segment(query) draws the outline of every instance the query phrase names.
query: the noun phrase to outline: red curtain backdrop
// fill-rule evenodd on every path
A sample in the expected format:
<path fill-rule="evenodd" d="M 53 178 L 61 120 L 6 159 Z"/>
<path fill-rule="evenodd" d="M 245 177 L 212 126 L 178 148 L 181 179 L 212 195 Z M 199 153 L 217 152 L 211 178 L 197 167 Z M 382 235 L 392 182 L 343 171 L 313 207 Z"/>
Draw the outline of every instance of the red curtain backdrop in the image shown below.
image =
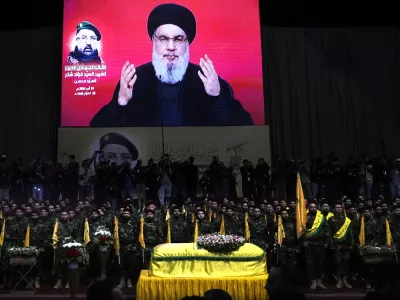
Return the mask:
<path fill-rule="evenodd" d="M 137 66 L 151 61 L 152 45 L 147 32 L 147 19 L 150 12 L 154 7 L 165 2 L 158 0 L 103 0 L 98 5 L 89 3 L 85 0 L 66 0 L 64 6 L 63 42 L 62 49 L 62 126 L 88 126 L 91 119 L 100 108 L 111 100 L 112 94 L 120 76 L 122 65 L 128 60 Z M 193 12 L 197 21 L 197 35 L 190 47 L 190 62 L 199 64 L 199 59 L 207 54 L 213 61 L 218 74 L 231 84 L 236 98 L 251 115 L 255 125 L 265 125 L 261 54 L 261 43 L 259 11 L 258 0 L 204 0 L 200 1 L 190 0 L 177 0 L 173 2 L 186 6 Z M 85 96 L 73 96 L 80 85 L 76 83 L 77 77 L 66 77 L 66 58 L 74 46 L 76 27 L 81 21 L 88 21 L 94 24 L 101 32 L 100 55 L 106 63 L 106 75 L 97 78 L 97 82 L 94 86 L 96 94 Z M 84 71 L 80 72 L 84 74 L 80 79 L 85 78 Z"/>

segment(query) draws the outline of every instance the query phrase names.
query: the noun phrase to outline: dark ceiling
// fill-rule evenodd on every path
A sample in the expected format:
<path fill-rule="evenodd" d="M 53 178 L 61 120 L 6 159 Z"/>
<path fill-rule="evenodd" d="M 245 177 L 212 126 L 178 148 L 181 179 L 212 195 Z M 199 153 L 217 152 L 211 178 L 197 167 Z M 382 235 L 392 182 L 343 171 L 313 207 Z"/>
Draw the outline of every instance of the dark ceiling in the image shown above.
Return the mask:
<path fill-rule="evenodd" d="M 374 4 L 367 6 L 368 2 L 356 0 L 317 1 L 313 0 L 260 0 L 260 5 L 261 23 L 276 26 L 354 26 L 377 25 L 392 25 L 397 24 L 397 17 L 390 18 L 387 13 L 394 5 L 386 0 L 375 2 L 369 2 Z M 0 12 L 0 30 L 22 29 L 49 26 L 61 26 L 62 22 L 62 12 L 63 0 L 57 0 L 31 1 L 27 0 L 20 2 L 11 0 L 3 3 Z M 101 3 L 101 0 L 91 2 L 94 3 Z M 91 5 L 90 0 L 87 5 Z"/>

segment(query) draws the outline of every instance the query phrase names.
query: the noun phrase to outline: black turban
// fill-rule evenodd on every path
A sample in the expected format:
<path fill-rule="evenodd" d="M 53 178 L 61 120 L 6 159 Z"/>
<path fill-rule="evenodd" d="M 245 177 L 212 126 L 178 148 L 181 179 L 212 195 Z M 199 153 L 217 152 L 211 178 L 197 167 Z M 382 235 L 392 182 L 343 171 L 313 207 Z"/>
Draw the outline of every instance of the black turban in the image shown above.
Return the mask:
<path fill-rule="evenodd" d="M 196 33 L 196 20 L 194 14 L 190 10 L 183 6 L 176 4 L 170 3 L 157 5 L 151 12 L 148 18 L 147 28 L 150 39 L 152 39 L 154 33 L 159 26 L 167 24 L 172 24 L 180 27 L 186 34 L 190 45 L 192 43 L 195 37 Z"/>
<path fill-rule="evenodd" d="M 123 146 L 127 148 L 131 155 L 131 159 L 134 160 L 138 159 L 139 154 L 137 149 L 135 145 L 125 137 L 122 135 L 118 133 L 112 132 L 113 133 L 108 133 L 102 136 L 100 140 L 100 149 L 102 150 L 106 145 L 111 144 L 117 144 Z"/>
<path fill-rule="evenodd" d="M 100 32 L 97 28 L 96 26 L 95 26 L 91 23 L 87 21 L 83 21 L 77 25 L 77 29 L 76 33 L 80 33 L 78 32 L 83 29 L 87 29 L 93 31 L 97 37 L 100 42 L 102 36 Z"/>

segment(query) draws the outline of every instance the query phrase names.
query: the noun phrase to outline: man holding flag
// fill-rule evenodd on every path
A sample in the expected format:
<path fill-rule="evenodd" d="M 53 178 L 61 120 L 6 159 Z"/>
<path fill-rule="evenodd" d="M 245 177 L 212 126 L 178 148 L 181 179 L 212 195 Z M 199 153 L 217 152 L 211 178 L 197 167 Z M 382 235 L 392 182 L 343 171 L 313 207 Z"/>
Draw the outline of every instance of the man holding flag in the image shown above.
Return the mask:
<path fill-rule="evenodd" d="M 190 239 L 190 229 L 188 224 L 185 219 L 181 216 L 181 212 L 178 206 L 173 209 L 173 216 L 169 219 L 170 224 L 170 228 L 171 242 L 174 243 L 188 243 Z M 167 225 L 167 229 L 168 231 L 168 227 Z M 167 235 L 168 237 L 168 232 Z"/>
<path fill-rule="evenodd" d="M 332 237 L 332 245 L 336 277 L 337 281 L 336 288 L 342 288 L 343 286 L 347 288 L 352 288 L 350 284 L 347 282 L 347 278 L 349 271 L 349 267 L 350 251 L 354 248 L 354 243 L 352 227 L 351 220 L 344 215 L 343 210 L 343 206 L 341 202 L 337 202 L 335 206 L 333 215 L 328 221 L 329 226 Z"/>
<path fill-rule="evenodd" d="M 147 268 L 150 260 L 151 253 L 153 248 L 158 245 L 164 243 L 165 240 L 164 235 L 164 227 L 159 225 L 161 224 L 155 218 L 155 211 L 150 209 L 146 209 L 146 218 L 141 218 L 140 225 L 139 240 L 139 244 L 141 245 L 143 253 L 143 263 L 145 268 Z"/>
<path fill-rule="evenodd" d="M 262 217 L 260 208 L 256 207 L 254 210 L 254 217 L 249 220 L 249 230 L 251 233 L 250 242 L 260 247 L 266 252 L 270 249 L 273 243 L 273 237 L 270 233 L 268 229 L 268 224 L 266 219 Z"/>
<path fill-rule="evenodd" d="M 307 214 L 306 201 L 303 193 L 301 180 L 299 174 L 297 174 L 296 195 L 297 199 L 296 208 L 296 228 L 297 236 L 303 240 L 306 252 L 306 258 L 308 269 L 308 275 L 311 282 L 310 290 L 315 290 L 317 286 L 323 289 L 326 289 L 322 282 L 322 276 L 324 273 L 326 250 L 330 242 L 330 235 L 328 225 L 326 219 L 321 212 L 317 210 L 317 205 L 315 201 L 308 201 L 308 208 L 309 212 Z"/>
<path fill-rule="evenodd" d="M 282 236 L 282 241 L 280 242 L 278 237 L 278 244 L 280 244 L 280 260 L 283 264 L 292 265 L 296 265 L 297 263 L 296 255 L 299 253 L 299 249 L 298 240 L 296 234 L 296 224 L 290 216 L 288 211 L 284 210 L 281 214 L 281 221 L 282 225 L 281 229 L 280 229 L 278 225 L 278 234 L 279 230 L 283 231 Z"/>
<path fill-rule="evenodd" d="M 25 246 L 33 246 L 37 248 L 42 250 L 46 248 L 50 240 L 52 228 L 49 225 L 49 223 L 40 221 L 38 213 L 34 210 L 31 215 L 30 223 L 28 224 L 25 241 Z M 34 279 L 32 276 L 30 279 L 30 285 L 32 286 L 34 285 L 36 289 L 40 288 L 40 278 L 42 274 L 43 264 L 45 257 L 45 252 L 41 251 L 37 259 L 37 262 L 34 269 Z M 28 233 L 28 228 L 29 230 L 29 236 Z"/>
<path fill-rule="evenodd" d="M 330 243 L 330 234 L 328 224 L 326 219 L 318 209 L 317 211 L 317 205 L 315 201 L 310 201 L 308 207 L 309 211 L 307 215 L 306 229 L 302 237 L 303 239 L 306 252 L 306 258 L 308 270 L 308 275 L 311 282 L 311 290 L 315 290 L 317 286 L 323 289 L 326 289 L 322 282 L 322 276 L 325 272 L 325 261 L 327 248 Z"/>
<path fill-rule="evenodd" d="M 69 221 L 69 216 L 67 210 L 61 210 L 60 220 L 56 219 L 53 230 L 53 236 L 52 236 L 54 252 L 54 261 L 58 278 L 55 286 L 53 288 L 58 289 L 62 287 L 62 279 L 66 276 L 65 271 L 62 264 L 61 265 L 60 256 L 64 240 L 68 237 L 75 239 L 77 238 L 77 231 L 75 227 Z M 69 286 L 67 282 L 66 287 Z"/>
<path fill-rule="evenodd" d="M 132 279 L 134 272 L 134 268 L 135 254 L 137 250 L 137 243 L 139 234 L 138 225 L 132 217 L 130 209 L 124 208 L 123 215 L 118 223 L 118 237 L 120 248 L 120 282 L 119 287 L 121 288 L 125 287 L 125 283 L 128 288 L 132 288 Z"/>

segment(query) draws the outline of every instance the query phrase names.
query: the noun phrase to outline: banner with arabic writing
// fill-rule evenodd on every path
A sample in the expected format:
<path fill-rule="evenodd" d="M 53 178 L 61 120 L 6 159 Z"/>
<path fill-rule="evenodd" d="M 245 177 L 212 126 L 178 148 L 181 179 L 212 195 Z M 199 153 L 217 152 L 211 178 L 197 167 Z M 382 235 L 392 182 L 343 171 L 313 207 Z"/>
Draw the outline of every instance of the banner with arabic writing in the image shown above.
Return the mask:
<path fill-rule="evenodd" d="M 208 166 L 212 160 L 213 156 L 217 156 L 228 166 L 240 166 L 244 158 L 255 162 L 262 157 L 270 164 L 270 149 L 269 126 L 239 126 L 237 127 L 169 127 L 164 130 L 164 143 L 165 153 L 169 154 L 172 161 L 182 162 L 193 156 L 197 165 Z M 126 160 L 132 164 L 139 158 L 146 164 L 148 159 L 152 158 L 157 161 L 162 157 L 163 147 L 160 129 L 153 127 L 141 128 L 60 128 L 58 134 L 58 157 L 60 162 L 68 154 L 74 154 L 79 162 L 92 157 L 95 152 L 101 152 L 104 159 L 121 164 Z"/>

